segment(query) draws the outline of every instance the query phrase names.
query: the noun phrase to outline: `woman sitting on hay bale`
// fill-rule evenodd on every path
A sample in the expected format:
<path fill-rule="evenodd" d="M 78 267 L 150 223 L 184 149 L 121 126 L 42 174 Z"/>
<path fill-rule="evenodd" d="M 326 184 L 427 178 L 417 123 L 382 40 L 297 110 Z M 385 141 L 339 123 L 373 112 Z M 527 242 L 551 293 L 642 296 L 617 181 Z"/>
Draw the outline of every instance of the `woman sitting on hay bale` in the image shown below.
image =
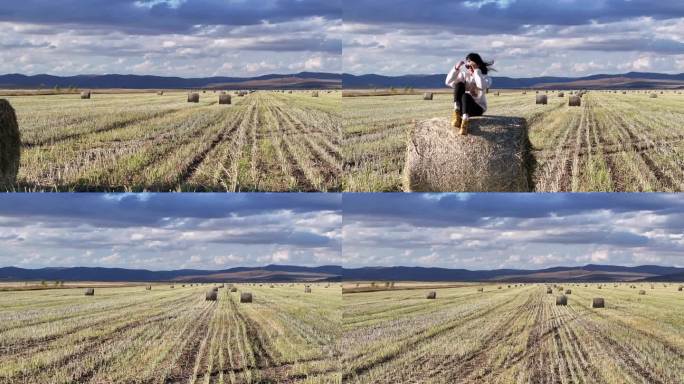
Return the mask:
<path fill-rule="evenodd" d="M 493 62 L 484 62 L 478 53 L 470 53 L 466 57 L 450 70 L 445 82 L 447 86 L 454 88 L 454 110 L 452 118 L 452 125 L 455 129 L 460 127 L 460 135 L 468 135 L 469 118 L 473 116 L 479 116 L 483 115 L 487 108 L 486 92 L 491 87 L 492 81 L 487 75 Z M 460 68 L 465 65 L 465 70 L 463 73 Z"/>

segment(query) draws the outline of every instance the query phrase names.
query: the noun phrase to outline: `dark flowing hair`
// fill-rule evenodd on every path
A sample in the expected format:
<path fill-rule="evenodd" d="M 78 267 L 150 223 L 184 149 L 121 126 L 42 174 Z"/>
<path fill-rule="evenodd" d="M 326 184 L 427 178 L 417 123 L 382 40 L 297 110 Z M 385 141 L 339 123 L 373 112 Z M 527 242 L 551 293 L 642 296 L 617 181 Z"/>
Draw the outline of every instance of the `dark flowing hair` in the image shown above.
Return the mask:
<path fill-rule="evenodd" d="M 476 63 L 481 70 L 482 73 L 486 75 L 490 70 L 495 71 L 497 70 L 493 68 L 490 67 L 494 64 L 494 61 L 486 62 L 484 61 L 478 53 L 469 53 L 465 58 Z"/>

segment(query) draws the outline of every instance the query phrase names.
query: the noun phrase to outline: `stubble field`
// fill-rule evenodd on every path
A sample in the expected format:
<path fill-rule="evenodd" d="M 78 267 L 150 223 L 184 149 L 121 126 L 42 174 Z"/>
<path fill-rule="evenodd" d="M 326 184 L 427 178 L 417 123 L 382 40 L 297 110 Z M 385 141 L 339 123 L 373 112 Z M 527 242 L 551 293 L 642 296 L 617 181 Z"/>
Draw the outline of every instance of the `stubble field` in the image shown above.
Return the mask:
<path fill-rule="evenodd" d="M 149 93 L 111 94 L 93 94 L 90 100 L 81 100 L 79 95 L 61 95 L 15 96 L 7 98 L 16 111 L 22 139 L 22 157 L 17 183 L 12 189 L 22 191 L 336 191 L 341 189 L 341 122 L 340 91 L 322 91 L 314 98 L 311 92 L 295 91 L 291 94 L 259 91 L 240 98 L 231 91 L 232 105 L 218 105 L 218 93 L 200 93 L 200 103 L 187 103 L 185 92 L 169 92 L 161 96 Z"/>
<path fill-rule="evenodd" d="M 648 284 L 637 284 L 635 289 L 624 283 L 615 287 L 611 284 L 568 285 L 553 288 L 553 294 L 546 294 L 546 285 L 467 285 L 457 288 L 392 289 L 383 291 L 343 294 L 342 373 L 346 383 L 654 383 L 681 383 L 684 378 L 684 303 L 684 294 L 674 285 L 655 284 L 652 290 Z M 567 306 L 555 306 L 555 297 L 569 290 Z M 594 297 L 605 298 L 605 308 L 591 308 Z M 431 290 L 436 291 L 436 300 L 426 300 L 426 293 Z M 645 290 L 646 295 L 639 295 L 638 290 Z"/>
<path fill-rule="evenodd" d="M 531 146 L 529 167 L 535 191 L 548 192 L 573 191 L 654 191 L 671 192 L 684 190 L 684 94 L 677 94 L 672 91 L 654 92 L 589 91 L 583 98 L 581 107 L 568 107 L 568 91 L 562 98 L 556 92 L 548 92 L 548 105 L 535 105 L 535 91 L 502 91 L 498 97 L 493 90 L 488 96 L 489 108 L 486 115 L 520 117 L 525 119 Z M 407 135 L 415 121 L 435 117 L 449 117 L 453 107 L 453 96 L 449 94 L 435 94 L 433 101 L 423 101 L 421 95 L 343 97 L 344 143 L 343 147 L 344 169 L 343 189 L 347 191 L 400 191 L 402 187 L 402 171 L 404 166 Z M 649 98 L 650 93 L 657 93 L 658 98 Z"/>
<path fill-rule="evenodd" d="M 52 289 L 36 291 L 3 292 L 0 298 L 0 383 L 311 383 L 340 383 L 337 343 L 339 337 L 341 296 L 339 286 L 312 285 L 312 293 L 305 294 L 303 285 L 236 285 L 238 292 L 231 293 L 225 288 L 219 289 L 218 301 L 205 301 L 205 293 L 212 285 L 195 286 L 175 284 L 174 289 L 167 285 L 153 285 L 149 292 L 144 286 L 103 288 L 95 288 L 95 296 L 84 296 L 84 289 Z M 254 294 L 254 303 L 240 303 L 239 294 L 246 291 Z"/>

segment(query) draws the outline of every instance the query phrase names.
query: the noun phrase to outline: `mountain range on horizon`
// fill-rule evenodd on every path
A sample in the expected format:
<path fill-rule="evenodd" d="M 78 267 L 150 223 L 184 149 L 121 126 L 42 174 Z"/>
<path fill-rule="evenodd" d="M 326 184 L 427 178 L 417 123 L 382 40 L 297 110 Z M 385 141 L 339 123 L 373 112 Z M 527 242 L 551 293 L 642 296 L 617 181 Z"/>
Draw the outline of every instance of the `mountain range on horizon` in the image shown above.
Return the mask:
<path fill-rule="evenodd" d="M 143 75 L 123 75 L 119 74 L 67 76 L 10 74 L 0 75 L 0 89 L 49 89 L 57 87 L 64 88 L 113 89 L 204 89 L 208 90 L 231 89 L 253 89 L 257 90 L 280 89 L 341 89 L 406 88 L 433 89 L 444 88 L 444 74 L 409 75 L 391 76 L 373 74 L 355 75 L 347 73 L 302 72 L 294 74 L 270 74 L 253 77 L 208 77 L 190 78 Z M 599 74 L 581 77 L 557 77 L 547 76 L 524 78 L 519 78 L 492 76 L 493 88 L 506 89 L 684 89 L 684 74 L 670 74 L 639 72 L 631 72 L 622 74 Z"/>
<path fill-rule="evenodd" d="M 57 87 L 64 88 L 113 89 L 204 89 L 209 90 L 232 89 L 253 89 L 257 90 L 270 89 L 341 89 L 341 75 L 332 73 L 308 72 L 301 72 L 294 74 L 270 74 L 253 77 L 210 77 L 190 78 L 143 75 L 126 75 L 116 74 L 94 75 L 56 76 L 44 74 L 36 75 L 10 74 L 0 75 L 0 89 L 49 89 Z"/>
<path fill-rule="evenodd" d="M 630 72 L 622 74 L 599 74 L 581 77 L 558 77 L 548 76 L 524 78 L 501 77 L 490 74 L 492 78 L 492 89 L 499 89 L 598 89 L 684 89 L 684 73 L 676 74 L 670 74 L 639 72 Z M 407 75 L 397 76 L 389 76 L 373 74 L 356 75 L 345 73 L 342 76 L 343 89 L 398 88 L 405 88 L 434 89 L 445 88 L 444 82 L 446 74 Z"/>
<path fill-rule="evenodd" d="M 185 269 L 165 271 L 154 271 L 138 269 L 90 267 L 76 267 L 28 269 L 13 267 L 0 268 L 0 281 L 31 281 L 40 280 L 73 281 L 127 282 L 158 281 L 181 282 L 217 282 L 226 281 L 237 282 L 334 281 L 393 281 L 484 282 L 490 281 L 503 282 L 534 282 L 557 281 L 597 282 L 610 281 L 684 281 L 684 268 L 652 265 L 646 265 L 630 267 L 625 266 L 588 264 L 583 266 L 565 267 L 555 267 L 535 270 L 515 269 L 473 270 L 430 267 L 409 267 L 403 266 L 346 268 L 335 265 L 312 267 L 285 265 L 268 265 L 261 267 L 241 267 L 219 270 L 207 270 Z"/>

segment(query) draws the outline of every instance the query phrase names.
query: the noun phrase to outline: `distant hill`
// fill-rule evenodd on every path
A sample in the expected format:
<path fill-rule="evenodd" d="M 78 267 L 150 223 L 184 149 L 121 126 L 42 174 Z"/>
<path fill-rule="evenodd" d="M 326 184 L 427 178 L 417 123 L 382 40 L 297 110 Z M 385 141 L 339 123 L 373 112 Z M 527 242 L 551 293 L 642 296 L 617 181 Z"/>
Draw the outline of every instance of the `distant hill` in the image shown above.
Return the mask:
<path fill-rule="evenodd" d="M 579 89 L 583 88 L 592 89 L 684 89 L 684 73 L 672 75 L 668 74 L 637 72 L 628 72 L 630 73 L 612 75 L 602 74 L 576 78 L 568 77 L 547 77 L 517 78 L 492 76 L 493 88 L 506 89 Z M 343 89 L 360 89 L 387 88 L 391 87 L 402 88 L 408 87 L 413 88 L 432 89 L 445 88 L 444 82 L 446 74 L 419 75 L 387 76 L 373 74 L 361 75 L 342 74 Z"/>
<path fill-rule="evenodd" d="M 473 271 L 464 269 L 430 268 L 418 267 L 368 267 L 352 269 L 344 269 L 344 280 L 385 281 L 389 280 L 404 281 L 431 281 L 452 282 L 499 281 L 520 282 L 555 281 L 635 281 L 682 273 L 684 273 L 684 268 L 653 266 L 643 266 L 629 267 L 592 264 L 578 267 L 558 267 L 536 270 L 526 270 L 506 269 Z"/>
<path fill-rule="evenodd" d="M 342 272 L 341 267 L 333 266 L 307 267 L 269 265 L 262 267 L 240 267 L 223 270 L 194 270 L 190 269 L 162 271 L 139 270 L 116 268 L 102 268 L 80 267 L 58 268 L 27 269 L 12 267 L 0 268 L 0 281 L 24 281 L 39 280 L 121 282 L 158 281 L 200 282 L 229 280 L 234 281 L 336 281 L 341 279 Z"/>
<path fill-rule="evenodd" d="M 215 271 L 186 269 L 182 270 L 161 271 L 138 270 L 115 268 L 90 268 L 86 267 L 25 269 L 13 267 L 0 268 L 0 281 L 21 281 L 44 280 L 120 282 L 149 281 L 205 282 L 218 281 L 337 281 L 344 280 L 385 281 L 432 281 L 449 282 L 503 281 L 512 282 L 558 281 L 684 281 L 684 268 L 668 267 L 648 265 L 631 267 L 592 264 L 578 267 L 558 267 L 536 270 L 501 269 L 476 271 L 460 269 L 413 267 L 379 267 L 345 268 L 338 266 L 305 267 L 280 265 L 269 265 L 262 267 L 241 267 Z"/>
<path fill-rule="evenodd" d="M 341 74 L 326 73 L 302 72 L 295 74 L 272 74 L 249 78 L 229 77 L 188 78 L 113 74 L 103 75 L 82 75 L 66 77 L 47 75 L 36 75 L 30 76 L 19 74 L 0 75 L 0 89 L 25 89 L 52 88 L 56 87 L 67 88 L 71 87 L 93 89 L 109 89 L 113 88 L 134 89 L 276 89 L 341 89 Z"/>

